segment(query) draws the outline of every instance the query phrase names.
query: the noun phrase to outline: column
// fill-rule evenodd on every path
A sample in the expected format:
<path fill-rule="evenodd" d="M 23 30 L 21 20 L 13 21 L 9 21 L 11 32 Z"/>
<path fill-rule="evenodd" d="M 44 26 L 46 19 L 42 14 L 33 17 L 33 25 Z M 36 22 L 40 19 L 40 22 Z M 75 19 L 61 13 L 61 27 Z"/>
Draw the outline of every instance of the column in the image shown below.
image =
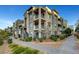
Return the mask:
<path fill-rule="evenodd" d="M 51 20 L 50 24 L 51 28 L 51 33 L 50 34 L 51 36 L 53 32 L 52 27 L 53 21 L 52 23 L 53 18 L 52 17 L 52 13 L 51 15 Z"/>
<path fill-rule="evenodd" d="M 27 22 L 26 20 L 27 24 L 26 22 L 27 26 L 27 31 L 29 35 L 29 16 L 27 12 Z"/>
<path fill-rule="evenodd" d="M 46 11 L 45 20 L 46 20 L 45 24 L 46 30 L 45 34 L 46 32 L 46 38 L 48 38 L 48 30 L 47 26 L 48 16 L 47 9 Z"/>
<path fill-rule="evenodd" d="M 32 11 L 32 29 L 33 27 L 32 32 L 32 40 L 34 37 L 34 11 Z"/>
<path fill-rule="evenodd" d="M 39 7 L 39 38 L 41 38 L 41 7 Z"/>

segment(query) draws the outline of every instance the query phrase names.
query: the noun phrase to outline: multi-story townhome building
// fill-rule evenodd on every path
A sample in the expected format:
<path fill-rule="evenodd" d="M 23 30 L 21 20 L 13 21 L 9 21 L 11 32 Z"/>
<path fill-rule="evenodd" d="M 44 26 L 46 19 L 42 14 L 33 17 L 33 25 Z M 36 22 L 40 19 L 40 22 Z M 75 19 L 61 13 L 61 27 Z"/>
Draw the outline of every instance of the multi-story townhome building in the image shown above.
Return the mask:
<path fill-rule="evenodd" d="M 24 22 L 25 30 L 28 34 L 30 37 L 35 38 L 39 38 L 44 37 L 49 38 L 51 34 L 52 35 L 60 35 L 62 30 L 62 24 L 64 24 L 64 20 L 60 17 L 58 12 L 56 10 L 52 10 L 47 7 L 30 7 L 24 14 Z"/>
<path fill-rule="evenodd" d="M 63 20 L 63 28 L 66 29 L 68 27 L 67 20 Z"/>
<path fill-rule="evenodd" d="M 56 35 L 60 35 L 62 30 L 63 19 L 59 16 L 59 14 L 56 10 L 52 10 L 53 13 L 52 14 L 53 18 L 52 16 L 52 22 L 53 20 L 52 25 L 52 30 L 54 30 L 53 26 L 54 27 L 55 27 L 55 31 L 52 32 L 56 34 Z M 54 25 L 55 25 L 56 26 L 54 26 Z"/>
<path fill-rule="evenodd" d="M 24 30 L 23 23 L 24 23 L 23 20 L 17 20 L 17 22 L 16 20 L 14 24 L 13 22 L 13 35 L 17 38 L 23 37 L 23 30 L 24 32 L 23 28 Z"/>

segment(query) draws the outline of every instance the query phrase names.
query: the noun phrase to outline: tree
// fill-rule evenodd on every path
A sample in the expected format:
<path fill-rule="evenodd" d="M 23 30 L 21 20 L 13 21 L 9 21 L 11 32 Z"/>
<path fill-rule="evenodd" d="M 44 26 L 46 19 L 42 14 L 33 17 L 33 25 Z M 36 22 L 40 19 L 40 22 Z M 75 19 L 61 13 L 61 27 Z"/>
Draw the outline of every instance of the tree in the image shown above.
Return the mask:
<path fill-rule="evenodd" d="M 7 39 L 9 35 L 9 33 L 3 30 L 1 30 L 0 33 L 1 38 L 3 39 Z"/>
<path fill-rule="evenodd" d="M 67 35 L 70 36 L 73 30 L 70 28 L 66 28 L 68 29 L 65 29 L 62 33 Z"/>
<path fill-rule="evenodd" d="M 75 30 L 75 32 L 79 32 L 79 24 L 78 24 Z"/>

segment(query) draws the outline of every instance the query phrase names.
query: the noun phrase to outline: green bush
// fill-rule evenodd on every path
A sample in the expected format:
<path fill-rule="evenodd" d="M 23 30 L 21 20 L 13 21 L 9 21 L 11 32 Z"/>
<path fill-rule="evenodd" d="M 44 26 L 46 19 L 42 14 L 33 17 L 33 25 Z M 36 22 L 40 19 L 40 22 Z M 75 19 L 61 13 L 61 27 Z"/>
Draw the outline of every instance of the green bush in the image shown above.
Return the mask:
<path fill-rule="evenodd" d="M 62 40 L 66 38 L 66 35 L 65 34 L 61 34 L 59 37 L 61 41 Z"/>
<path fill-rule="evenodd" d="M 44 36 L 43 39 L 44 40 L 47 38 Z"/>
<path fill-rule="evenodd" d="M 8 32 L 8 36 L 13 36 L 11 35 L 13 34 Z"/>
<path fill-rule="evenodd" d="M 40 42 L 41 42 L 47 38 L 45 37 L 40 38 L 36 37 L 38 38 L 34 37 L 33 39 L 35 42 L 37 38 Z"/>
<path fill-rule="evenodd" d="M 25 41 L 29 42 L 32 41 L 32 37 L 29 37 L 25 38 Z"/>
<path fill-rule="evenodd" d="M 12 39 L 8 39 L 8 43 L 11 44 L 12 43 Z"/>
<path fill-rule="evenodd" d="M 73 35 L 72 34 L 73 29 L 69 28 L 66 28 L 63 32 L 62 30 L 62 34 L 66 34 L 66 37 Z"/>
<path fill-rule="evenodd" d="M 0 40 L 0 45 L 4 44 L 3 43 L 3 40 L 1 38 Z"/>
<path fill-rule="evenodd" d="M 25 40 L 21 38 L 19 40 L 23 41 Z"/>
<path fill-rule="evenodd" d="M 57 41 L 58 37 L 57 35 L 51 35 L 50 39 L 54 41 Z"/>
<path fill-rule="evenodd" d="M 34 36 L 33 40 L 36 41 L 36 38 Z"/>
<path fill-rule="evenodd" d="M 37 39 L 41 42 L 43 42 L 43 38 L 39 38 Z"/>

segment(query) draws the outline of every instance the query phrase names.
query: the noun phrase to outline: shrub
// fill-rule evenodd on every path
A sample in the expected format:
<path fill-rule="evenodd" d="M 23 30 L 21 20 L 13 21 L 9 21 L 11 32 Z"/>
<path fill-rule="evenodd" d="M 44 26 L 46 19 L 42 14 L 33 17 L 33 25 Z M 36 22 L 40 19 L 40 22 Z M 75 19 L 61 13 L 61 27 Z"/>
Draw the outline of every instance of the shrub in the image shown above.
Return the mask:
<path fill-rule="evenodd" d="M 4 44 L 3 43 L 3 40 L 1 38 L 0 40 L 0 45 Z"/>
<path fill-rule="evenodd" d="M 19 40 L 23 40 L 21 37 Z"/>
<path fill-rule="evenodd" d="M 66 38 L 66 36 L 67 35 L 63 34 L 59 36 L 60 40 L 62 40 Z"/>
<path fill-rule="evenodd" d="M 8 39 L 8 43 L 11 44 L 12 43 L 12 39 Z"/>
<path fill-rule="evenodd" d="M 51 35 L 50 39 L 54 41 L 57 41 L 58 37 L 57 35 Z"/>
<path fill-rule="evenodd" d="M 36 38 L 34 36 L 33 40 L 36 41 Z"/>
<path fill-rule="evenodd" d="M 44 35 L 43 39 L 45 40 L 46 38 Z"/>
<path fill-rule="evenodd" d="M 8 32 L 8 35 L 11 36 L 13 36 L 11 35 L 13 34 Z"/>
<path fill-rule="evenodd" d="M 72 35 L 72 33 L 73 29 L 69 28 L 66 28 L 63 32 L 62 30 L 62 34 L 66 34 L 67 37 Z"/>
<path fill-rule="evenodd" d="M 25 41 L 29 41 L 27 42 L 32 41 L 32 37 L 29 37 L 25 38 Z"/>
<path fill-rule="evenodd" d="M 24 39 L 20 38 L 21 41 L 24 41 Z"/>
<path fill-rule="evenodd" d="M 43 38 L 39 38 L 37 39 L 41 42 L 43 42 Z"/>

